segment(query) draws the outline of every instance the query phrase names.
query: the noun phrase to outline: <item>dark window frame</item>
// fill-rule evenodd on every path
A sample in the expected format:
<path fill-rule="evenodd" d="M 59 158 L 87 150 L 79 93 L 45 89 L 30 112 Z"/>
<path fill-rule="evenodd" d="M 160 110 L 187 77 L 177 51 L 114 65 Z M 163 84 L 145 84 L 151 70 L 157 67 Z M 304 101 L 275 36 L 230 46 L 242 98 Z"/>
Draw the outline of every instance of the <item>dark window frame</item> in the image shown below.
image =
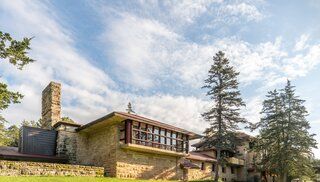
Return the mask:
<path fill-rule="evenodd" d="M 124 129 L 125 135 L 125 139 L 120 138 L 120 141 L 125 141 L 125 143 L 132 143 L 140 145 L 163 149 L 171 151 L 187 153 L 189 152 L 189 136 L 185 134 L 172 130 L 164 128 L 154 125 L 147 124 L 142 122 L 129 120 L 126 120 Z M 141 125 L 145 126 L 142 130 Z M 123 133 L 123 129 L 119 131 Z"/>
<path fill-rule="evenodd" d="M 222 173 L 226 173 L 226 167 L 222 167 L 221 170 L 222 168 Z"/>
<path fill-rule="evenodd" d="M 203 162 L 201 162 L 201 170 L 205 170 L 205 163 Z"/>

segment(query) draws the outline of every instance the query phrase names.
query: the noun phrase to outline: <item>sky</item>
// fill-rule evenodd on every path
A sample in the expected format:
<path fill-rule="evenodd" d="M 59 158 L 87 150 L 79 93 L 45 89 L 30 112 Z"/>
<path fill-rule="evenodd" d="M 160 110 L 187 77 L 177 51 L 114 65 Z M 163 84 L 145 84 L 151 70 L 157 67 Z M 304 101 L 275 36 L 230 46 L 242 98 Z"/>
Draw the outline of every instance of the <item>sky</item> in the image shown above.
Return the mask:
<path fill-rule="evenodd" d="M 306 101 L 305 105 L 309 113 L 308 119 L 311 125 L 310 133 L 318 134 L 316 138 L 320 144 L 320 82 L 320 0 L 291 1 L 279 0 L 196 0 L 174 1 L 150 0 L 124 1 L 120 0 L 110 1 L 59 0 L 55 1 L 21 0 L 0 0 L 0 30 L 8 32 L 17 39 L 25 37 L 33 37 L 29 54 L 36 62 L 26 66 L 22 71 L 4 61 L 0 61 L 1 81 L 7 83 L 10 89 L 18 91 L 24 94 L 23 102 L 11 106 L 2 113 L 10 124 L 18 124 L 23 120 L 38 120 L 41 116 L 41 92 L 50 81 L 60 82 L 62 86 L 62 116 L 67 116 L 79 123 L 84 124 L 101 117 L 113 111 L 125 111 L 129 101 L 137 114 L 190 130 L 201 134 L 208 125 L 200 116 L 210 105 L 210 100 L 205 94 L 207 90 L 201 89 L 212 61 L 212 56 L 219 50 L 224 51 L 232 64 L 239 72 L 239 87 L 246 105 L 241 114 L 253 123 L 259 121 L 262 102 L 268 91 L 284 87 L 288 78 L 296 88 L 296 93 Z M 320 149 L 314 149 L 315 156 L 320 159 Z"/>

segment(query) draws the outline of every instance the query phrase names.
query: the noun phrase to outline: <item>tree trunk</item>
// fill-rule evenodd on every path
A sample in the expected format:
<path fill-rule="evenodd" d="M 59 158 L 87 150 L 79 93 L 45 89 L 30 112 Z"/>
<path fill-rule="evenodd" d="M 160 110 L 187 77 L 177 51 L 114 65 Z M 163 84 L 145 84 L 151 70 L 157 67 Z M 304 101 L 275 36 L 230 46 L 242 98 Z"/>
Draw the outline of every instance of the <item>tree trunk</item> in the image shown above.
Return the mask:
<path fill-rule="evenodd" d="M 219 178 L 219 173 L 220 159 L 221 153 L 220 149 L 217 149 L 217 161 L 215 167 L 215 175 L 214 182 L 218 182 Z"/>
<path fill-rule="evenodd" d="M 285 174 L 281 174 L 280 177 L 280 181 L 283 182 L 287 182 L 287 173 L 283 173 Z"/>

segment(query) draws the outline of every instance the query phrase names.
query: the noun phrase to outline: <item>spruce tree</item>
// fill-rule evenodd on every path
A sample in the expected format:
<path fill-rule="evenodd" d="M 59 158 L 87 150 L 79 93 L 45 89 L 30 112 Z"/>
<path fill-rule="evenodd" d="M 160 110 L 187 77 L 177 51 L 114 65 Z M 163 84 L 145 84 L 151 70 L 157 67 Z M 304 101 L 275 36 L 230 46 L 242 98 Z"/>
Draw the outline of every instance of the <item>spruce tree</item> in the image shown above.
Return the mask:
<path fill-rule="evenodd" d="M 263 154 L 261 159 L 261 163 L 264 169 L 278 175 L 280 181 L 286 182 L 289 178 L 307 176 L 312 176 L 313 171 L 310 157 L 312 156 L 312 148 L 316 148 L 316 141 L 313 139 L 314 135 L 309 133 L 310 125 L 306 118 L 308 114 L 304 104 L 305 101 L 296 96 L 294 88 L 288 79 L 286 87 L 279 92 L 277 91 L 269 92 L 266 99 L 263 104 L 262 115 L 261 121 L 256 126 L 261 129 L 258 137 L 258 141 L 255 147 L 256 151 Z"/>
<path fill-rule="evenodd" d="M 210 68 L 208 72 L 208 77 L 205 81 L 205 85 L 202 87 L 208 89 L 207 94 L 212 101 L 212 107 L 206 112 L 202 114 L 203 118 L 210 123 L 210 127 L 206 129 L 205 134 L 206 147 L 215 147 L 217 154 L 217 162 L 215 165 L 215 181 L 217 182 L 219 178 L 219 165 L 223 165 L 224 163 L 225 156 L 222 155 L 222 150 L 231 150 L 235 151 L 238 144 L 240 144 L 236 136 L 236 130 L 239 130 L 238 124 L 247 122 L 244 118 L 240 117 L 240 108 L 245 105 L 240 96 L 241 96 L 238 86 L 237 76 L 239 75 L 231 65 L 223 52 L 219 51 L 213 58 L 213 63 Z"/>

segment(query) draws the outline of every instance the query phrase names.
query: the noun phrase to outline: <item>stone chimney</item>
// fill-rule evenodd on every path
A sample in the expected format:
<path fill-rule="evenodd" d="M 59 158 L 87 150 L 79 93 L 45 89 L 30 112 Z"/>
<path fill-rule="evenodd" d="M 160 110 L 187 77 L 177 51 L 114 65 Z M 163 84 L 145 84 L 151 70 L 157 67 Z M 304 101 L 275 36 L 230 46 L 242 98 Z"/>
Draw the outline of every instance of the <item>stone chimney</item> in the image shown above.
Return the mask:
<path fill-rule="evenodd" d="M 61 106 L 60 102 L 61 98 L 61 84 L 59 83 L 54 82 L 50 82 L 48 86 L 42 91 L 42 119 L 45 125 L 45 128 L 48 129 L 52 129 L 52 126 L 56 123 L 61 120 Z"/>

